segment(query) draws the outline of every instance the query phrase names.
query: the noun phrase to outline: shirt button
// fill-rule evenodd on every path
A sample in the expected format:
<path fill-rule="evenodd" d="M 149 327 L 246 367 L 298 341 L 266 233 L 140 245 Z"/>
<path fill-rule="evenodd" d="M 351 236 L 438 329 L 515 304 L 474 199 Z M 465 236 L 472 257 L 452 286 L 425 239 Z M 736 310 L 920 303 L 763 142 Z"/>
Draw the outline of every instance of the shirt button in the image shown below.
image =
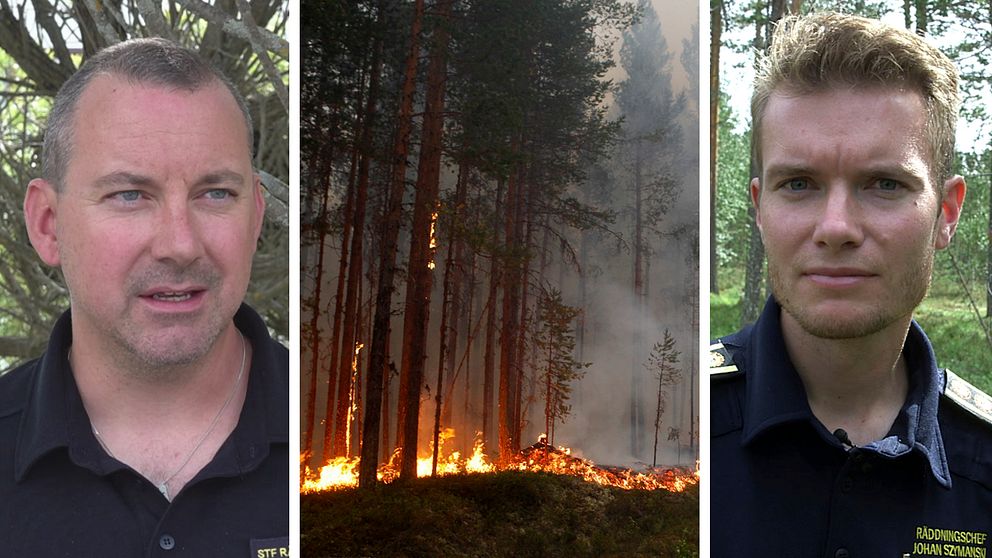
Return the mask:
<path fill-rule="evenodd" d="M 841 483 L 841 492 L 847 493 L 851 491 L 853 487 L 853 483 L 852 479 L 848 478 L 844 478 Z M 837 558 L 843 558 L 842 556 Z M 837 551 L 840 552 L 840 550 Z"/>
<path fill-rule="evenodd" d="M 845 548 L 840 548 L 834 553 L 835 558 L 849 558 L 849 553 L 847 549 Z"/>
<path fill-rule="evenodd" d="M 166 534 L 161 536 L 159 540 L 159 546 L 164 550 L 172 550 L 175 546 L 175 542 L 174 538 L 170 535 Z"/>

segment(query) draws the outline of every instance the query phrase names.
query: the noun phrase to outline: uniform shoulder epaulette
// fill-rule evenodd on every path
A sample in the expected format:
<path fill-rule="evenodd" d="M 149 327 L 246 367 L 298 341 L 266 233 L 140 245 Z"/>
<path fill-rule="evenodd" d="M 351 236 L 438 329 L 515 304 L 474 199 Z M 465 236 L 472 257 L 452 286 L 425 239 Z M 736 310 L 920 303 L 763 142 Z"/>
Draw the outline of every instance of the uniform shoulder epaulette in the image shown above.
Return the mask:
<path fill-rule="evenodd" d="M 950 400 L 985 422 L 992 424 L 992 397 L 958 376 L 949 369 L 945 369 L 945 382 L 944 393 Z"/>
<path fill-rule="evenodd" d="M 711 377 L 738 372 L 739 370 L 732 360 L 729 352 L 720 341 L 710 345 L 710 362 L 709 369 Z"/>

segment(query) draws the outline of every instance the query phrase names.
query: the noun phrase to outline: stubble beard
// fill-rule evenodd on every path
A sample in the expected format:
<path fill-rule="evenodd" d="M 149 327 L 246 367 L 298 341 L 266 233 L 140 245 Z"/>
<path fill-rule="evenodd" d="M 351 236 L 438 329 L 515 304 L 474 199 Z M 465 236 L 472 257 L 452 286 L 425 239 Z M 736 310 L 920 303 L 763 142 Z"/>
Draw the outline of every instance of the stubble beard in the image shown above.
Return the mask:
<path fill-rule="evenodd" d="M 780 266 L 768 258 L 768 271 L 772 292 L 779 305 L 809 334 L 819 338 L 835 340 L 861 338 L 877 333 L 912 313 L 927 295 L 930 286 L 935 250 L 930 244 L 925 250 L 919 265 L 910 267 L 890 292 L 884 293 L 883 297 L 865 303 L 862 308 L 846 317 L 840 316 L 820 315 L 811 305 L 795 299 L 783 275 L 788 272 L 788 266 Z"/>
<path fill-rule="evenodd" d="M 212 265 L 204 264 L 181 269 L 168 266 L 160 266 L 144 270 L 129 277 L 125 289 L 129 302 L 122 319 L 112 332 L 120 357 L 139 366 L 136 371 L 145 375 L 163 375 L 163 371 L 187 366 L 198 361 L 208 353 L 226 327 L 230 324 L 237 307 L 230 309 L 209 305 L 201 309 L 195 317 L 200 326 L 193 328 L 188 326 L 188 317 L 162 318 L 158 324 L 136 323 L 134 312 L 138 294 L 144 292 L 152 285 L 172 283 L 177 284 L 187 283 L 205 286 L 208 296 L 219 297 L 222 281 L 220 275 Z"/>

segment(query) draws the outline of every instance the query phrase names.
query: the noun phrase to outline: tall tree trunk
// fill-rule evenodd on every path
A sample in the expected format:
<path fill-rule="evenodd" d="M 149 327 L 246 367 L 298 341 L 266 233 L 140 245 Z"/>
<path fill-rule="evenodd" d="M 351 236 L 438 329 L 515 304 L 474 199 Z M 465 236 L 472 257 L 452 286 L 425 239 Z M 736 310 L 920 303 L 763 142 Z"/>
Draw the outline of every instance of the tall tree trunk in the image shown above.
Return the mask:
<path fill-rule="evenodd" d="M 481 315 L 477 310 L 477 306 L 481 301 L 476 298 L 476 255 L 474 251 L 469 251 L 466 261 L 466 267 L 468 271 L 467 288 L 465 299 L 466 314 L 465 325 L 465 336 L 466 342 L 464 362 L 466 368 L 464 380 L 462 422 L 463 428 L 467 429 L 462 438 L 462 445 L 461 450 L 466 456 L 473 446 L 474 436 L 470 438 L 470 433 L 478 431 L 467 428 L 472 422 L 470 414 L 472 398 L 471 394 L 472 388 L 473 351 L 478 330 L 480 324 L 473 326 L 475 315 Z"/>
<path fill-rule="evenodd" d="M 720 89 L 719 72 L 719 62 L 723 22 L 722 18 L 723 6 L 723 0 L 711 0 L 710 4 L 711 26 L 709 87 L 710 91 L 709 106 L 710 115 L 709 126 L 709 143 L 710 151 L 709 170 L 710 192 L 710 275 L 709 279 L 710 283 L 709 292 L 719 295 L 716 232 L 717 222 L 716 215 L 718 142 Z"/>
<path fill-rule="evenodd" d="M 507 462 L 514 453 L 519 444 L 516 434 L 514 414 L 516 408 L 515 399 L 517 388 L 517 336 L 520 326 L 520 296 L 521 274 L 520 251 L 521 245 L 518 225 L 521 201 L 520 170 L 514 170 L 509 177 L 505 214 L 505 247 L 507 252 L 503 285 L 500 344 L 499 411 L 498 430 L 500 461 Z M 519 151 L 519 143 L 517 143 L 514 151 Z"/>
<path fill-rule="evenodd" d="M 361 149 L 358 176 L 359 182 L 356 194 L 351 251 L 351 260 L 348 272 L 348 289 L 346 294 L 344 322 L 339 369 L 333 445 L 333 455 L 341 456 L 347 453 L 347 439 L 352 403 L 348 388 L 350 380 L 349 367 L 357 350 L 358 328 L 357 318 L 358 287 L 363 269 L 363 258 L 365 218 L 370 177 L 370 168 L 373 155 L 373 133 L 376 123 L 376 115 L 382 69 L 382 35 L 375 31 L 374 36 L 372 60 L 370 65 L 369 88 L 365 109 L 365 119 L 361 133 Z"/>
<path fill-rule="evenodd" d="M 633 300 L 636 318 L 633 330 L 630 392 L 629 404 L 630 450 L 634 457 L 641 455 L 644 422 L 643 417 L 643 409 L 640 401 L 641 389 L 640 358 L 642 349 L 644 277 L 643 272 L 643 262 L 644 248 L 643 244 L 642 191 L 643 184 L 642 169 L 641 140 L 637 139 L 634 147 L 635 155 L 633 171 L 634 175 L 635 209 L 633 281 Z"/>
<path fill-rule="evenodd" d="M 915 30 L 917 34 L 926 35 L 928 28 L 928 4 L 927 0 L 915 0 L 916 16 L 916 25 Z"/>
<path fill-rule="evenodd" d="M 382 247 L 369 362 L 366 420 L 363 426 L 363 442 L 359 476 L 359 487 L 372 486 L 376 481 L 377 466 L 380 460 L 379 449 L 376 442 L 381 423 L 382 447 L 389 448 L 388 400 L 389 396 L 390 373 L 388 361 L 391 307 L 394 284 L 398 238 L 402 215 L 402 200 L 404 192 L 411 126 L 411 120 L 420 47 L 420 38 L 424 8 L 424 0 L 416 0 L 411 29 L 410 45 L 405 62 L 396 134 L 393 143 L 389 192 L 386 211 L 382 225 Z"/>
<path fill-rule="evenodd" d="M 657 466 L 657 456 L 659 433 L 662 422 L 662 415 L 664 411 L 663 388 L 662 378 L 659 377 L 657 396 L 654 437 L 652 468 Z"/>
<path fill-rule="evenodd" d="M 324 265 L 324 256 L 328 232 L 327 219 L 327 207 L 330 188 L 329 179 L 325 185 L 324 194 L 321 199 L 321 203 L 316 222 L 319 232 L 317 236 L 318 250 L 310 327 L 310 342 L 311 364 L 309 385 L 305 407 L 303 451 L 309 461 L 312 457 L 316 407 L 317 382 L 320 359 L 320 342 L 319 319 L 320 315 Z"/>
<path fill-rule="evenodd" d="M 519 217 L 516 224 L 518 228 L 525 227 L 521 255 L 522 259 L 520 279 L 520 326 L 515 333 L 515 340 L 517 344 L 515 370 L 515 383 L 516 390 L 514 396 L 512 418 L 513 438 L 515 442 L 512 449 L 516 454 L 521 448 L 522 430 L 525 414 L 523 407 L 523 396 L 524 374 L 528 368 L 525 364 L 527 355 L 526 342 L 529 322 L 528 313 L 530 294 L 530 259 L 529 252 L 532 245 L 533 223 L 532 212 L 533 208 L 532 197 L 533 191 L 529 176 L 521 182 L 519 213 Z M 533 397 L 533 374 L 530 393 Z"/>
<path fill-rule="evenodd" d="M 407 377 L 406 392 L 400 395 L 405 399 L 405 406 L 401 469 L 400 475 L 403 480 L 416 478 L 420 399 L 426 355 L 426 334 L 430 311 L 431 289 L 433 278 L 433 249 L 430 245 L 432 220 L 437 207 L 442 149 L 445 87 L 447 71 L 448 28 L 453 0 L 439 0 L 437 7 L 438 23 L 433 34 L 433 43 L 430 50 L 425 107 L 411 237 L 403 344 L 401 375 Z"/>
<path fill-rule="evenodd" d="M 483 444 L 488 455 L 494 447 L 499 447 L 492 444 L 494 435 L 493 420 L 494 415 L 493 410 L 495 374 L 496 334 L 496 303 L 502 280 L 501 268 L 499 264 L 502 256 L 494 252 L 490 256 L 490 263 L 488 277 L 488 295 L 486 305 L 486 326 L 483 362 L 483 393 L 482 420 Z M 502 212 L 503 180 L 497 182 L 496 199 L 494 206 L 494 222 Z M 498 234 L 498 224 L 494 223 L 492 227 L 494 234 Z"/>
<path fill-rule="evenodd" d="M 468 176 L 470 172 L 469 166 L 463 162 L 459 166 L 454 205 L 451 212 L 450 239 L 444 277 L 444 290 L 450 293 L 450 298 L 444 299 L 449 305 L 448 323 L 442 328 L 441 334 L 445 339 L 445 351 L 443 357 L 446 379 L 441 420 L 444 424 L 452 425 L 453 395 L 457 377 L 456 368 L 459 332 L 462 324 L 462 297 L 461 290 L 464 274 L 462 230 L 464 226 Z"/>
<path fill-rule="evenodd" d="M 451 279 L 454 263 L 454 238 L 449 238 L 449 248 L 445 263 L 445 268 L 443 282 L 441 308 L 441 322 L 439 334 L 440 345 L 438 358 L 437 377 L 435 393 L 435 409 L 433 429 L 432 476 L 437 476 L 437 465 L 440 449 L 440 437 L 442 406 L 446 400 L 444 394 L 448 390 L 444 382 L 449 350 L 448 343 L 449 337 L 448 333 L 450 316 Z M 454 230 L 454 222 L 449 230 Z"/>
<path fill-rule="evenodd" d="M 342 346 L 341 335 L 342 322 L 345 306 L 345 293 L 348 277 L 348 260 L 354 216 L 357 187 L 356 183 L 359 154 L 359 142 L 355 141 L 352 150 L 348 183 L 348 191 L 344 211 L 341 251 L 333 317 L 326 402 L 322 451 L 322 459 L 325 463 L 335 456 L 333 438 L 335 423 L 335 405 L 339 376 L 346 373 L 340 366 L 340 354 L 348 350 Z M 361 125 L 361 117 L 356 124 Z"/>

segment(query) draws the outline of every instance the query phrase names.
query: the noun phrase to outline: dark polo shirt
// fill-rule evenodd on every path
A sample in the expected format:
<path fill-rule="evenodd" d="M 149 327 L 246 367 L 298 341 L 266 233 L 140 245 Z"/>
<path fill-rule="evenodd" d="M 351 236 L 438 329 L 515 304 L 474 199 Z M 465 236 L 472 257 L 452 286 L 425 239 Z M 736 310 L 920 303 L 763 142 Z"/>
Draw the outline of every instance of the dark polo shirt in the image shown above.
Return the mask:
<path fill-rule="evenodd" d="M 0 555 L 42 557 L 200 557 L 279 556 L 288 545 L 289 516 L 288 395 L 288 350 L 270 338 L 262 319 L 245 304 L 235 315 L 235 324 L 251 343 L 253 354 L 246 397 L 238 424 L 210 462 L 169 502 L 141 475 L 108 455 L 96 440 L 66 358 L 71 341 L 70 312 L 66 312 L 55 325 L 46 354 L 0 377 Z"/>
<path fill-rule="evenodd" d="M 862 447 L 853 447 L 825 428 L 810 410 L 803 385 L 790 360 L 782 337 L 779 305 L 771 298 L 756 324 L 719 340 L 711 350 L 711 545 L 713 557 L 797 557 L 854 558 L 948 556 L 987 557 L 992 546 L 992 427 L 989 421 L 992 405 L 989 398 L 946 370 L 938 369 L 930 343 L 921 328 L 913 321 L 903 351 L 909 373 L 909 394 L 887 436 Z"/>

